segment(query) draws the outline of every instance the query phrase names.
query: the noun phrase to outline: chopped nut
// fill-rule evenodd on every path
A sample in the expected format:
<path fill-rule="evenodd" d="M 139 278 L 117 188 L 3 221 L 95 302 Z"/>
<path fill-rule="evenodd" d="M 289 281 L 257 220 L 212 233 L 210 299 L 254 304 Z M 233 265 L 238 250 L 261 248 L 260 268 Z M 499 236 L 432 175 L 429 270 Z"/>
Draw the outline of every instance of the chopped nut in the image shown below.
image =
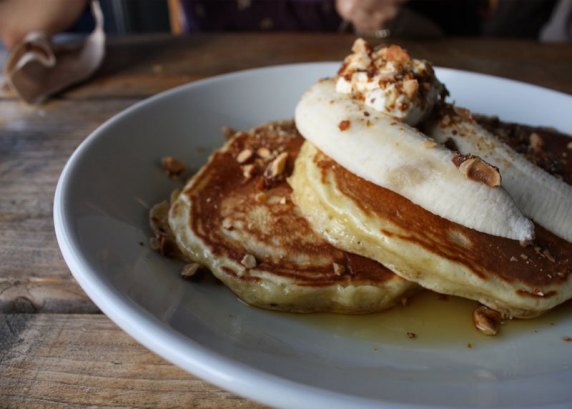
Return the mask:
<path fill-rule="evenodd" d="M 246 162 L 252 158 L 253 154 L 252 150 L 250 149 L 244 149 L 238 154 L 236 158 L 237 162 L 241 164 Z"/>
<path fill-rule="evenodd" d="M 270 163 L 265 172 L 265 176 L 269 178 L 274 179 L 280 176 L 284 171 L 287 162 L 288 156 L 288 152 L 284 152 L 279 155 Z"/>
<path fill-rule="evenodd" d="M 267 194 L 264 192 L 259 192 L 255 194 L 255 201 L 259 203 L 264 203 L 267 199 Z"/>
<path fill-rule="evenodd" d="M 223 136 L 225 140 L 229 140 L 232 136 L 233 137 L 236 132 L 236 130 L 232 128 L 224 126 L 223 125 L 222 130 Z"/>
<path fill-rule="evenodd" d="M 269 149 L 262 147 L 263 148 L 259 148 L 256 153 L 257 153 L 258 156 L 264 159 L 267 159 L 271 157 L 272 155 Z"/>
<path fill-rule="evenodd" d="M 337 263 L 333 263 L 333 269 L 334 273 L 336 276 L 340 276 L 344 274 L 345 272 L 345 266 L 342 265 Z"/>
<path fill-rule="evenodd" d="M 343 120 L 338 124 L 338 128 L 342 131 L 346 131 L 350 127 L 351 123 L 351 121 L 347 120 Z"/>
<path fill-rule="evenodd" d="M 182 278 L 189 279 L 194 277 L 198 274 L 197 273 L 201 266 L 197 263 L 193 263 L 189 264 L 186 264 L 183 268 L 180 274 Z"/>
<path fill-rule="evenodd" d="M 279 202 L 281 205 L 285 205 L 287 201 L 286 198 L 287 197 L 281 197 Z"/>
<path fill-rule="evenodd" d="M 436 147 L 437 145 L 436 141 L 429 139 L 428 139 L 424 141 L 424 145 L 425 147 L 430 149 Z"/>
<path fill-rule="evenodd" d="M 247 180 L 251 179 L 254 175 L 256 169 L 254 165 L 252 164 L 242 165 L 241 167 L 243 174 L 244 178 Z"/>
<path fill-rule="evenodd" d="M 511 255 L 510 261 L 513 262 L 519 261 L 518 260 L 516 257 L 512 256 Z"/>
<path fill-rule="evenodd" d="M 534 132 L 530 134 L 529 139 L 530 145 L 533 150 L 537 152 L 542 150 L 542 148 L 544 144 L 544 142 L 540 135 Z"/>
<path fill-rule="evenodd" d="M 456 154 L 452 160 L 462 174 L 469 179 L 483 183 L 491 187 L 496 187 L 501 185 L 501 177 L 499 169 L 489 164 L 478 157 L 470 155 L 464 155 Z"/>
<path fill-rule="evenodd" d="M 411 80 L 407 80 L 403 81 L 403 88 L 404 92 L 407 96 L 408 97 L 412 99 L 417 91 L 419 87 L 419 82 L 415 79 L 409 79 Z"/>
<path fill-rule="evenodd" d="M 551 254 L 548 249 L 544 249 L 542 253 L 548 260 L 554 263 L 556 261 L 554 257 Z"/>
<path fill-rule="evenodd" d="M 233 226 L 233 223 L 231 219 L 227 217 L 222 220 L 222 227 L 227 230 L 232 230 Z"/>
<path fill-rule="evenodd" d="M 445 126 L 447 126 L 451 124 L 452 122 L 451 117 L 449 115 L 445 115 L 441 118 L 440 123 L 440 125 Z"/>
<path fill-rule="evenodd" d="M 255 257 L 253 255 L 249 254 L 245 254 L 243 258 L 241 260 L 241 264 L 245 267 L 250 269 L 256 267 L 257 263 L 257 261 Z"/>
<path fill-rule="evenodd" d="M 485 335 L 492 336 L 497 334 L 501 323 L 501 318 L 502 318 L 500 313 L 489 308 L 484 306 L 480 306 L 473 311 L 473 321 L 476 329 Z"/>
<path fill-rule="evenodd" d="M 166 156 L 161 159 L 161 164 L 164 170 L 168 173 L 170 177 L 174 178 L 179 176 L 186 168 L 185 164 L 171 156 Z"/>
<path fill-rule="evenodd" d="M 528 259 L 528 256 L 526 254 L 522 253 L 521 252 L 520 257 L 521 259 L 526 260 Z"/>

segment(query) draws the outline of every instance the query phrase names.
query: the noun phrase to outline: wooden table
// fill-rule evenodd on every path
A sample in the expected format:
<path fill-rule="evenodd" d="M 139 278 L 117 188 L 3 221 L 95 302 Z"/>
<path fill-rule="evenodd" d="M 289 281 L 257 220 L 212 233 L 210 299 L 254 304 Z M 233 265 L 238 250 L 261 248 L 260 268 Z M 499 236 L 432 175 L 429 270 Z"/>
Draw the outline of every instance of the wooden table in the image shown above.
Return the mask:
<path fill-rule="evenodd" d="M 94 78 L 42 106 L 34 107 L 23 105 L 3 90 L 0 97 L 0 407 L 156 407 L 177 406 L 210 408 L 255 407 L 259 405 L 221 390 L 186 373 L 148 351 L 114 325 L 87 297 L 72 277 L 60 254 L 53 231 L 52 214 L 53 197 L 57 179 L 69 155 L 88 134 L 109 117 L 142 99 L 169 88 L 206 77 L 242 69 L 278 64 L 312 61 L 340 60 L 350 48 L 353 39 L 350 35 L 263 34 L 242 35 L 204 35 L 188 37 L 151 36 L 121 38 L 110 40 L 105 64 Z M 413 55 L 433 61 L 436 65 L 475 71 L 512 78 L 572 93 L 572 44 L 539 45 L 531 42 L 451 39 L 425 42 L 401 42 Z"/>

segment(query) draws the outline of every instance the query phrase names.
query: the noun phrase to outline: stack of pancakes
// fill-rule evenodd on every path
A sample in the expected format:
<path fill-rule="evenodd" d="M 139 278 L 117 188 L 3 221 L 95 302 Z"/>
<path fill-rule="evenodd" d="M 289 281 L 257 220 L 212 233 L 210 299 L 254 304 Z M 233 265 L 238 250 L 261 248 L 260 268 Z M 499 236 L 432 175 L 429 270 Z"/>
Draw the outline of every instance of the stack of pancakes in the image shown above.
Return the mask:
<path fill-rule="evenodd" d="M 152 220 L 163 220 L 162 233 L 176 242 L 176 248 L 186 260 L 205 266 L 238 296 L 249 304 L 268 309 L 296 312 L 370 313 L 387 309 L 415 292 L 420 286 L 434 291 L 474 299 L 508 317 L 530 318 L 539 314 L 572 297 L 572 244 L 537 226 L 535 243 L 525 246 L 516 241 L 483 234 L 436 216 L 395 193 L 366 181 L 346 170 L 302 138 L 291 120 L 262 125 L 248 132 L 236 132 L 224 146 L 215 152 L 206 164 L 173 199 L 170 205 L 162 204 L 152 210 Z"/>
<path fill-rule="evenodd" d="M 248 132 L 236 132 L 223 147 L 213 153 L 208 162 L 187 184 L 169 206 L 160 203 L 151 212 L 152 223 L 156 224 L 167 217 L 167 223 L 162 223 L 162 230 L 167 237 L 173 237 L 185 259 L 205 266 L 241 299 L 252 305 L 268 309 L 296 312 L 315 312 L 364 313 L 380 311 L 392 306 L 417 287 L 392 272 L 376 261 L 336 248 L 315 232 L 292 200 L 292 190 L 287 181 L 293 170 L 303 139 L 296 130 L 292 121 L 265 124 Z"/>

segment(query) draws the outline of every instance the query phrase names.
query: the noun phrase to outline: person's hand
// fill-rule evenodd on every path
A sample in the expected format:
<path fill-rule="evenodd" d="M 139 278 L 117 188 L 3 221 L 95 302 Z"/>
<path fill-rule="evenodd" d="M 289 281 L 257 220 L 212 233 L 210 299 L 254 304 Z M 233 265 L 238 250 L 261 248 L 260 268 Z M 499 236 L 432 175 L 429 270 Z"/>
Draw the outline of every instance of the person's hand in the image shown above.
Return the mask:
<path fill-rule="evenodd" d="M 63 31 L 71 26 L 80 16 L 86 5 L 86 0 L 43 0 L 40 2 L 36 0 L 0 0 L 0 39 L 4 44 L 7 49 L 12 48 L 30 32 L 35 31 L 42 31 L 49 35 Z"/>
<path fill-rule="evenodd" d="M 336 0 L 336 7 L 337 11 L 342 18 L 352 23 L 356 31 L 364 33 L 373 32 L 384 29 L 387 23 L 396 17 L 402 5 L 406 0 Z"/>

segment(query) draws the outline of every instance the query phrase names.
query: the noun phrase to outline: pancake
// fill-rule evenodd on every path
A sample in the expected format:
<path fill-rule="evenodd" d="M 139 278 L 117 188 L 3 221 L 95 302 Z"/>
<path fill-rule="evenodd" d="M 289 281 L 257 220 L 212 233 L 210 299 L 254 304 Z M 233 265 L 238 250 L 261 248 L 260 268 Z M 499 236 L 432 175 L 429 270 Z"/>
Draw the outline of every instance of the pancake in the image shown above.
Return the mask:
<path fill-rule="evenodd" d="M 205 266 L 240 298 L 249 304 L 268 309 L 295 312 L 367 313 L 380 311 L 392 306 L 417 286 L 404 280 L 377 262 L 336 249 L 316 234 L 291 200 L 291 189 L 286 181 L 293 168 L 295 158 L 303 141 L 290 120 L 263 125 L 248 132 L 238 132 L 220 149 L 213 154 L 206 165 L 189 181 L 170 207 L 168 221 L 178 247 L 185 257 Z"/>
<path fill-rule="evenodd" d="M 536 239 L 532 245 L 524 247 L 517 241 L 484 234 L 436 216 L 397 194 L 366 181 L 347 171 L 307 142 L 302 147 L 289 183 L 293 188 L 293 199 L 318 234 L 338 248 L 377 260 L 399 275 L 424 287 L 440 293 L 459 296 L 475 300 L 502 313 L 506 317 L 530 318 L 536 316 L 572 297 L 572 244 L 536 225 Z"/>

